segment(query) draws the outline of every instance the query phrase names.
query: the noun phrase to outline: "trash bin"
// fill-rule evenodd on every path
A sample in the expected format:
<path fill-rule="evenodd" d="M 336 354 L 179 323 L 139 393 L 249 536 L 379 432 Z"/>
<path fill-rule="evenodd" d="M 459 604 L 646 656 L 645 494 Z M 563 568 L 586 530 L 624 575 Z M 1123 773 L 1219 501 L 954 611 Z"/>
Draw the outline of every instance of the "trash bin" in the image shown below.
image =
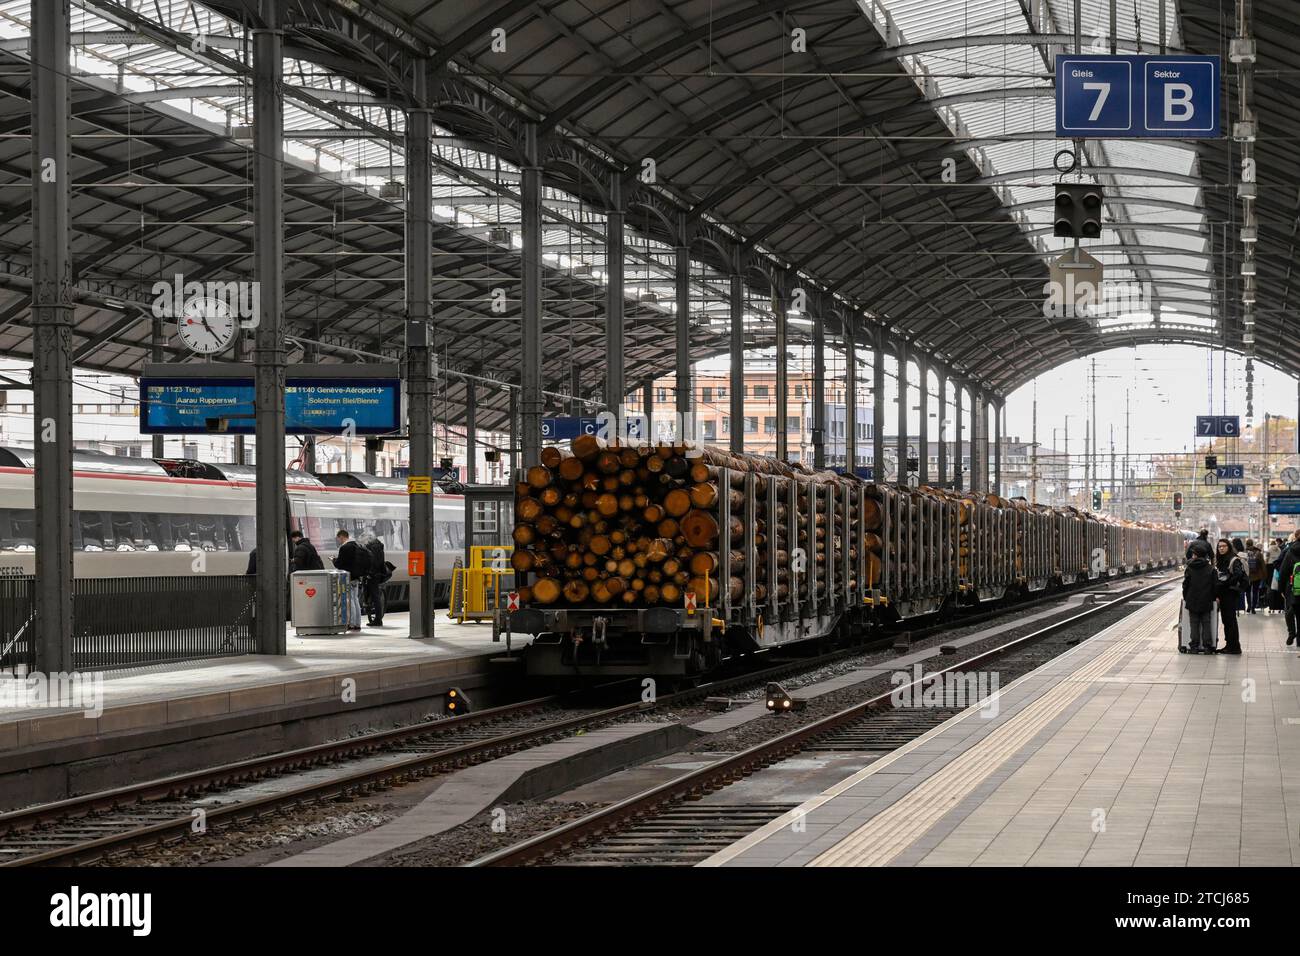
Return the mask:
<path fill-rule="evenodd" d="M 348 572 L 334 570 L 291 572 L 291 621 L 297 633 L 304 636 L 347 633 Z"/>

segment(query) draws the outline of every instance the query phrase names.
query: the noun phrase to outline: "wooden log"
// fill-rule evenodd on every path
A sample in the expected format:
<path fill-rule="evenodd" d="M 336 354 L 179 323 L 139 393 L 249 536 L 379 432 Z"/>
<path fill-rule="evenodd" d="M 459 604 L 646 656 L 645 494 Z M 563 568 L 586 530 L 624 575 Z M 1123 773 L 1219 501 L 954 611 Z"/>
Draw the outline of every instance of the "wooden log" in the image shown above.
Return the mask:
<path fill-rule="evenodd" d="M 545 466 L 549 469 L 557 469 L 561 462 L 564 456 L 560 449 L 554 446 L 547 446 L 541 450 L 540 457 L 541 464 Z"/>
<path fill-rule="evenodd" d="M 563 590 L 563 594 L 567 602 L 571 604 L 580 604 L 590 595 L 590 589 L 588 583 L 579 579 L 572 579 L 564 583 Z"/>
<path fill-rule="evenodd" d="M 688 546 L 695 549 L 699 549 L 712 546 L 717 540 L 719 531 L 717 521 L 710 512 L 699 510 L 692 510 L 682 519 L 681 526 L 682 532 Z"/>
<path fill-rule="evenodd" d="M 526 476 L 528 485 L 533 489 L 540 490 L 547 487 L 552 483 L 553 477 L 551 471 L 543 465 L 536 465 L 527 469 Z"/>
<path fill-rule="evenodd" d="M 544 508 L 540 501 L 536 498 L 525 496 L 517 500 L 515 508 L 516 517 L 520 520 L 526 522 L 533 522 L 542 515 Z"/>
<path fill-rule="evenodd" d="M 512 538 L 516 548 L 525 548 L 536 540 L 537 534 L 535 527 L 531 525 L 520 523 L 515 526 L 512 532 Z"/>
<path fill-rule="evenodd" d="M 553 507 L 561 503 L 564 497 L 558 487 L 551 485 L 541 490 L 538 497 L 542 504 L 547 507 Z"/>
<path fill-rule="evenodd" d="M 692 486 L 689 493 L 692 505 L 698 509 L 711 509 L 717 504 L 717 487 L 712 484 L 704 483 Z"/>
<path fill-rule="evenodd" d="M 691 508 L 691 496 L 685 489 L 674 488 L 665 495 L 663 503 L 664 509 L 669 516 L 679 518 L 685 515 Z"/>
<path fill-rule="evenodd" d="M 570 447 L 573 456 L 586 463 L 594 461 L 604 447 L 604 443 L 594 435 L 582 434 L 572 439 Z"/>
<path fill-rule="evenodd" d="M 535 553 L 524 548 L 517 548 L 512 552 L 511 559 L 511 565 L 513 570 L 518 573 L 526 573 L 532 570 L 536 562 L 536 558 Z"/>
<path fill-rule="evenodd" d="M 672 539 L 676 537 L 680 529 L 679 522 L 673 518 L 665 518 L 656 525 L 656 532 L 661 537 Z"/>
<path fill-rule="evenodd" d="M 607 518 L 613 516 L 618 513 L 619 507 L 618 497 L 611 493 L 602 493 L 597 497 L 595 505 L 595 510 L 601 515 Z"/>
<path fill-rule="evenodd" d="M 561 478 L 566 481 L 572 483 L 577 482 L 581 479 L 585 469 L 583 462 L 578 458 L 571 456 L 567 456 L 562 459 L 558 467 L 558 472 Z"/>
<path fill-rule="evenodd" d="M 548 578 L 539 578 L 532 585 L 532 597 L 539 603 L 545 605 L 554 604 L 561 596 L 561 587 L 558 581 Z"/>

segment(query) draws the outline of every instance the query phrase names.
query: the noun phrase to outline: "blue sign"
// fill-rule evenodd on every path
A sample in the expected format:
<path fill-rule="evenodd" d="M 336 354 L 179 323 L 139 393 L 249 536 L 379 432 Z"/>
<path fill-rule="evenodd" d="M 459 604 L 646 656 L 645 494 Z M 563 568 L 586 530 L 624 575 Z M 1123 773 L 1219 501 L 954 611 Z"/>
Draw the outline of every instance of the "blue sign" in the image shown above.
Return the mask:
<path fill-rule="evenodd" d="M 1240 479 L 1244 478 L 1244 465 L 1223 465 L 1216 467 L 1215 471 L 1218 478 L 1223 479 Z"/>
<path fill-rule="evenodd" d="M 1224 491 L 1225 495 L 1246 495 L 1246 486 L 1243 484 L 1229 484 L 1224 486 Z"/>
<path fill-rule="evenodd" d="M 289 377 L 285 389 L 286 434 L 341 434 L 350 429 L 356 435 L 396 433 L 402 429 L 401 386 L 399 379 L 297 379 Z M 210 431 L 209 420 L 224 419 L 226 431 L 233 434 L 255 433 L 255 387 L 251 379 L 151 378 L 140 379 L 140 433 L 145 434 L 202 434 Z"/>
<path fill-rule="evenodd" d="M 600 419 L 596 417 L 554 417 L 542 419 L 541 430 L 541 440 L 546 441 L 559 441 L 570 440 L 582 434 L 589 435 L 596 435 L 600 428 Z M 632 415 L 626 418 L 627 435 L 631 438 L 643 438 L 644 416 Z"/>
<path fill-rule="evenodd" d="M 1239 416 L 1225 416 L 1205 415 L 1196 417 L 1196 437 L 1239 437 L 1240 433 Z"/>
<path fill-rule="evenodd" d="M 1058 55 L 1056 61 L 1056 112 L 1057 136 L 1063 138 L 1178 137 L 1212 138 L 1221 136 L 1220 115 L 1221 61 L 1218 56 L 1080 55 Z"/>
<path fill-rule="evenodd" d="M 1268 495 L 1267 506 L 1269 514 L 1300 514 L 1300 491 L 1270 491 Z"/>

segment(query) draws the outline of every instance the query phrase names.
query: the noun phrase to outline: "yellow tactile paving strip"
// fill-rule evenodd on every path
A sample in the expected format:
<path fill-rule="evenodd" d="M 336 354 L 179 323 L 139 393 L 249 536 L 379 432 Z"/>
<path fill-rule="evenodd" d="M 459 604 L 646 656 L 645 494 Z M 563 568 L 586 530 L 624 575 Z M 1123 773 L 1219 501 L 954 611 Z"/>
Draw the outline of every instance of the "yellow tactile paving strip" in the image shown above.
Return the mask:
<path fill-rule="evenodd" d="M 1094 658 L 1065 676 L 1048 691 L 891 806 L 877 814 L 842 841 L 812 860 L 808 866 L 881 866 L 890 863 L 1077 700 L 1096 681 L 1147 646 L 1167 646 L 1173 636 L 1169 631 L 1181 597 L 1172 591 L 1117 625 L 1127 632 Z M 953 723 L 978 712 L 977 705 L 868 767 L 711 858 L 704 865 L 722 865 L 788 825 L 792 819 L 828 802 L 915 748 Z"/>

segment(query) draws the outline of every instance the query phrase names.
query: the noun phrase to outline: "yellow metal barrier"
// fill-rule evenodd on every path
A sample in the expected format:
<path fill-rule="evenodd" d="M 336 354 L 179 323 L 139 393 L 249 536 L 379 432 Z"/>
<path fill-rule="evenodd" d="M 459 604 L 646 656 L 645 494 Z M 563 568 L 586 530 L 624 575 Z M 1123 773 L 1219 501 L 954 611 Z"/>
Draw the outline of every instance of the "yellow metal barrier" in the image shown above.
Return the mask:
<path fill-rule="evenodd" d="M 469 567 L 458 567 L 453 570 L 448 617 L 463 623 L 467 621 L 488 619 L 501 604 L 502 594 L 502 578 L 514 575 L 509 559 L 513 549 L 512 545 L 471 546 Z"/>

